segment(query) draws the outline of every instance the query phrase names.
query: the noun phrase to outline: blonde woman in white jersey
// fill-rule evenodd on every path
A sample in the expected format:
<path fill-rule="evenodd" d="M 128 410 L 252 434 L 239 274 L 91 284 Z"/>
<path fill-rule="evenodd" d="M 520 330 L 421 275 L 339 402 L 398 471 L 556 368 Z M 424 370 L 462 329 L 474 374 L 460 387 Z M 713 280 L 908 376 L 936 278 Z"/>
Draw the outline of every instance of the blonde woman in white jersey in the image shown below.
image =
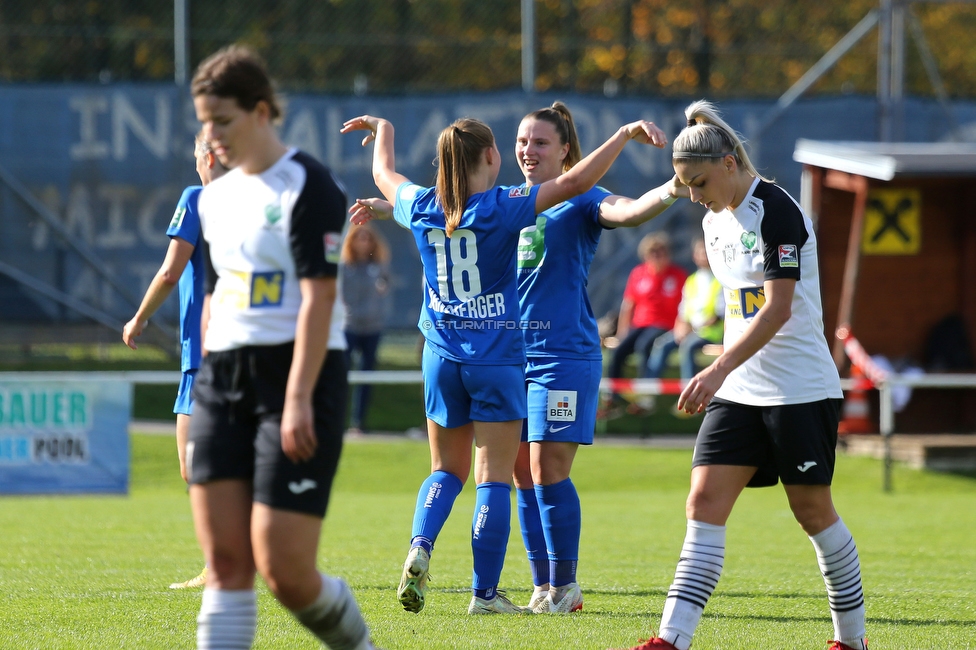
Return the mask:
<path fill-rule="evenodd" d="M 831 493 L 841 389 L 823 332 L 816 240 L 811 221 L 786 191 L 757 174 L 738 135 L 720 118 L 713 104 L 699 100 L 686 109 L 687 126 L 673 142 L 673 161 L 677 184 L 686 186 L 690 199 L 708 208 L 702 223 L 710 266 L 726 292 L 725 351 L 713 364 L 692 378 L 678 399 L 678 408 L 690 414 L 705 411 L 694 454 L 690 493 L 686 503 L 687 531 L 677 569 L 664 606 L 659 635 L 631 650 L 688 650 L 704 608 L 720 577 L 724 558 L 726 521 L 743 488 L 771 486 L 782 480 L 792 512 L 813 543 L 826 586 L 834 629 L 830 650 L 866 650 L 864 604 L 858 556 L 854 540 L 833 506 Z"/>

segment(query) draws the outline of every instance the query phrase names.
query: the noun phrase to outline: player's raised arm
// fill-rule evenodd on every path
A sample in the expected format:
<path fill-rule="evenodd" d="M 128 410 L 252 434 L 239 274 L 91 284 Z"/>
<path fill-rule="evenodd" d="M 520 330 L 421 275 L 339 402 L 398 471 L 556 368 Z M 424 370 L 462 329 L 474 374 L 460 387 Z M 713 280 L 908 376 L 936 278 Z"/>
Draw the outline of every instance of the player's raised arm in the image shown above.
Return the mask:
<path fill-rule="evenodd" d="M 536 210 L 539 214 L 551 207 L 591 189 L 603 177 L 628 141 L 632 140 L 662 148 L 666 145 L 667 139 L 663 131 L 650 121 L 639 120 L 618 128 L 616 133 L 594 151 L 565 173 L 542 184 L 536 196 Z"/>
<path fill-rule="evenodd" d="M 391 123 L 384 119 L 367 115 L 363 115 L 344 122 L 341 133 L 348 133 L 358 130 L 366 130 L 370 132 L 362 140 L 363 147 L 374 141 L 374 148 L 372 170 L 374 181 L 380 191 L 389 202 L 395 202 L 395 196 L 397 188 L 409 179 L 395 171 L 394 138 L 394 129 Z"/>

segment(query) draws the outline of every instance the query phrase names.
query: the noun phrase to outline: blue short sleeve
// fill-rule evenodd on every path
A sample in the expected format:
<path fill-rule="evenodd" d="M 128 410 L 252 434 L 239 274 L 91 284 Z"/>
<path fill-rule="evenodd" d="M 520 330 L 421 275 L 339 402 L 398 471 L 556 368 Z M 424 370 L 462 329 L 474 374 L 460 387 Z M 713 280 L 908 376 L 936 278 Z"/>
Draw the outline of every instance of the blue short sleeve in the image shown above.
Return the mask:
<path fill-rule="evenodd" d="M 396 222 L 403 227 L 409 229 L 411 225 L 413 211 L 412 209 L 417 199 L 426 189 L 408 181 L 401 184 L 397 189 L 393 217 Z"/>
<path fill-rule="evenodd" d="M 169 237 L 177 237 L 196 246 L 200 236 L 200 221 L 198 209 L 198 199 L 203 186 L 191 186 L 184 189 L 166 233 Z"/>
<path fill-rule="evenodd" d="M 517 232 L 535 223 L 536 215 L 536 199 L 540 185 L 530 186 L 526 185 L 516 186 L 499 188 L 497 195 L 497 203 L 506 219 L 505 226 L 511 232 Z"/>

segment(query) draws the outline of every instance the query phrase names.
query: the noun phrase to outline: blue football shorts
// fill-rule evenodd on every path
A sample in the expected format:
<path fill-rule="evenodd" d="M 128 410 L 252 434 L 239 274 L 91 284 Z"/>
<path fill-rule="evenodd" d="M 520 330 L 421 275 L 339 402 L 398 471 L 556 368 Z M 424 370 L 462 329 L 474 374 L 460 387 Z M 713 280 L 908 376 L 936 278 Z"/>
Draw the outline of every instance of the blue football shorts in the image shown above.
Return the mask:
<path fill-rule="evenodd" d="M 585 359 L 529 359 L 526 369 L 526 384 L 528 415 L 523 427 L 522 440 L 530 442 L 573 442 L 581 444 L 593 444 L 602 368 L 602 361 Z"/>
<path fill-rule="evenodd" d="M 174 405 L 173 412 L 177 414 L 191 415 L 193 406 L 192 394 L 192 390 L 196 375 L 198 369 L 192 369 L 182 373 L 181 381 L 179 385 L 176 401 Z"/>
<path fill-rule="evenodd" d="M 524 365 L 483 365 L 462 363 L 442 358 L 425 345 L 422 360 L 426 414 L 428 418 L 444 428 L 455 428 L 474 421 L 491 422 L 502 422 L 523 419 L 526 415 L 526 398 L 524 388 Z"/>

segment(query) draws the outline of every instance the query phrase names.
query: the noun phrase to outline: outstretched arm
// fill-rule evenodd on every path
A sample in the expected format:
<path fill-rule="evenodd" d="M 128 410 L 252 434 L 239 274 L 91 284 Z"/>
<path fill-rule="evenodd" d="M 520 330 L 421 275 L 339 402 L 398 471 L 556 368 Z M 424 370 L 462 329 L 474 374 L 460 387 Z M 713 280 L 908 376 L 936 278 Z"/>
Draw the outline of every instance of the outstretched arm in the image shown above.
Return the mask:
<path fill-rule="evenodd" d="M 386 120 L 367 115 L 363 115 L 344 122 L 341 133 L 347 133 L 357 130 L 369 130 L 369 134 L 362 139 L 363 146 L 375 141 L 374 145 L 372 169 L 374 181 L 380 191 L 389 202 L 395 203 L 397 188 L 408 179 L 395 171 L 394 132 L 392 124 Z"/>
<path fill-rule="evenodd" d="M 382 199 L 376 198 L 371 198 L 367 199 L 356 199 L 354 204 L 349 208 L 350 220 L 354 225 L 360 225 L 374 219 L 391 219 L 393 215 L 393 208 L 392 204 Z"/>
<path fill-rule="evenodd" d="M 611 138 L 568 171 L 554 179 L 543 183 L 536 194 L 536 213 L 540 213 L 555 205 L 590 190 L 608 170 L 627 142 L 632 139 L 645 144 L 651 144 L 661 149 L 667 144 L 667 138 L 661 129 L 649 121 L 640 120 L 621 127 Z"/>
<path fill-rule="evenodd" d="M 679 197 L 689 198 L 689 189 L 674 178 L 658 187 L 647 192 L 637 199 L 614 195 L 606 197 L 600 206 L 599 220 L 601 225 L 608 227 L 636 227 L 657 216 L 663 212 Z"/>
<path fill-rule="evenodd" d="M 177 237 L 172 237 L 163 264 L 151 282 L 139 308 L 131 320 L 124 325 L 122 336 L 124 343 L 133 350 L 137 349 L 135 338 L 141 335 L 148 321 L 163 303 L 177 284 L 194 250 L 194 245 Z"/>

